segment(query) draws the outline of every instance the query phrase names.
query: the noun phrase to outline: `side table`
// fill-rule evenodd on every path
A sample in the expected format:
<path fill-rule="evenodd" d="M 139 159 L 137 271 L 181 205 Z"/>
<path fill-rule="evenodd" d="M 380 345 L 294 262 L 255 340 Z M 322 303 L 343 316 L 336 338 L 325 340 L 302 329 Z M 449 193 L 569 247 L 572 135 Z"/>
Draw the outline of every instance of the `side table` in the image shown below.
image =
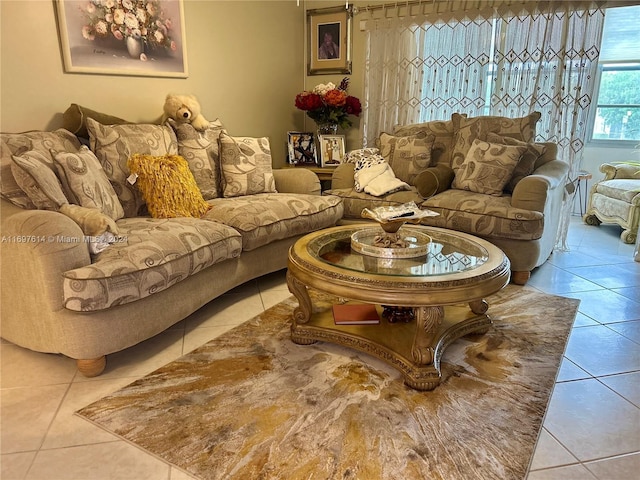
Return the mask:
<path fill-rule="evenodd" d="M 583 216 L 587 209 L 588 197 L 589 193 L 588 182 L 592 178 L 592 174 L 587 171 L 579 171 L 577 178 L 576 194 L 574 198 L 574 203 L 577 196 L 579 204 L 580 212 L 580 216 Z M 581 185 L 584 181 L 584 187 Z"/>

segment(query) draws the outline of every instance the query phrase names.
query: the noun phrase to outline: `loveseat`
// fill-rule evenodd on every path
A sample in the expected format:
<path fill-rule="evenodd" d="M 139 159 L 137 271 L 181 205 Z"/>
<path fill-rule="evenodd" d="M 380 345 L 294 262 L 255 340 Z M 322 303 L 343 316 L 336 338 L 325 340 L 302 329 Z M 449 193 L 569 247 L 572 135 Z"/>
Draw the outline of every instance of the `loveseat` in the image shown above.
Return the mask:
<path fill-rule="evenodd" d="M 377 146 L 348 152 L 344 163 L 335 168 L 330 189 L 322 194 L 341 197 L 344 203 L 344 216 L 340 223 L 362 221 L 361 214 L 363 209 L 414 202 L 422 208 L 438 212 L 438 216 L 425 217 L 421 223 L 469 233 L 488 240 L 503 250 L 511 262 L 511 282 L 523 285 L 528 281 L 531 271 L 545 262 L 551 254 L 556 241 L 569 167 L 567 163 L 556 159 L 557 145 L 553 143 L 535 143 L 534 138 L 540 113 L 535 112 L 520 118 L 488 116 L 470 117 L 455 112 L 450 119 L 395 127 L 391 135 L 384 132 L 378 136 Z M 359 177 L 370 181 L 370 175 L 363 175 L 378 161 L 388 164 L 397 179 L 407 186 L 382 194 L 379 185 L 367 194 L 367 186 L 359 184 Z"/>
<path fill-rule="evenodd" d="M 187 124 L 103 124 L 83 116 L 82 127 L 88 138 L 78 137 L 67 129 L 1 135 L 1 336 L 7 341 L 36 351 L 60 353 L 77 360 L 78 370 L 85 376 L 97 376 L 105 369 L 106 355 L 124 349 L 156 335 L 234 287 L 249 280 L 286 267 L 288 249 L 297 238 L 312 231 L 334 225 L 343 215 L 342 201 L 339 197 L 321 196 L 318 176 L 305 169 L 272 170 L 268 139 L 230 136 L 220 121 L 212 122 L 206 132 L 198 132 Z M 91 211 L 115 226 L 116 232 L 104 231 L 101 237 L 83 230 L 86 225 L 60 212 L 67 202 Z M 146 178 L 146 194 L 140 186 L 148 172 L 130 175 L 131 158 L 139 156 L 145 167 L 158 164 L 158 177 Z M 193 205 L 182 200 L 193 197 L 206 214 L 187 216 Z M 172 218 L 154 218 L 149 212 L 165 212 L 169 209 L 183 213 Z M 187 184 L 188 196 L 174 186 L 174 174 Z M 176 165 L 188 165 L 189 174 L 178 172 Z M 173 195 L 170 203 L 162 195 Z"/>

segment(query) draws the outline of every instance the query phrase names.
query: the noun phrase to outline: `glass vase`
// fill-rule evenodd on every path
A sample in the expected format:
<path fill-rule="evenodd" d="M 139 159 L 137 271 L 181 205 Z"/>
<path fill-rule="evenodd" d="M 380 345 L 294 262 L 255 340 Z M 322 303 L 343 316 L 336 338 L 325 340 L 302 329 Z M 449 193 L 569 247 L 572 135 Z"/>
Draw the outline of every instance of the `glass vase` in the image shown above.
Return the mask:
<path fill-rule="evenodd" d="M 318 128 L 317 131 L 318 135 L 335 135 L 337 132 L 338 125 L 334 123 L 325 123 L 323 124 L 318 124 Z"/>

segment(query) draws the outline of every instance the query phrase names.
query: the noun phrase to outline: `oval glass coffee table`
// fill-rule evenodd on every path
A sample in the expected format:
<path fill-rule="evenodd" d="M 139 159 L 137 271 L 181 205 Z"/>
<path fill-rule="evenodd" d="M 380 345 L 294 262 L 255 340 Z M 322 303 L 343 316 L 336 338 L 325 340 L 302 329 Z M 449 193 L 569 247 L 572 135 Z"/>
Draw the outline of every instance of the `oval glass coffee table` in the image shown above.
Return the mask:
<path fill-rule="evenodd" d="M 418 226 L 402 227 L 400 233 L 408 234 L 412 229 L 431 237 L 426 254 L 413 258 L 384 258 L 360 254 L 351 247 L 351 234 L 376 226 L 369 223 L 334 227 L 311 233 L 299 239 L 289 250 L 287 285 L 300 304 L 294 311 L 290 338 L 297 344 L 307 345 L 320 341 L 331 342 L 359 350 L 377 357 L 399 370 L 408 386 L 420 390 L 433 390 L 440 382 L 440 360 L 445 349 L 451 342 L 470 333 L 486 333 L 491 325 L 486 298 L 502 289 L 510 280 L 510 265 L 506 255 L 498 248 L 488 242 L 471 235 L 444 229 Z M 332 309 L 315 311 L 308 291 L 309 287 L 357 303 L 375 304 L 380 314 L 383 306 L 413 308 L 411 322 L 389 322 L 383 317 L 378 325 L 335 325 Z"/>

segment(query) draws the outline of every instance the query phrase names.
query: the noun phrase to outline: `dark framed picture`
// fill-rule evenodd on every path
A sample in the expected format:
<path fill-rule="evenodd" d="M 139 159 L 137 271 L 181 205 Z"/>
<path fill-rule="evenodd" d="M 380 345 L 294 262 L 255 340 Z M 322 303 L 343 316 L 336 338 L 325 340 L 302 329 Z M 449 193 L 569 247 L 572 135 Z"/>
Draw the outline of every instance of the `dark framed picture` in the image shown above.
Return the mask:
<path fill-rule="evenodd" d="M 108 0 L 56 0 L 58 27 L 65 72 L 76 73 L 188 78 L 183 0 Z"/>
<path fill-rule="evenodd" d="M 343 162 L 345 154 L 345 135 L 320 135 L 319 139 L 321 162 L 321 167 L 335 167 Z"/>
<path fill-rule="evenodd" d="M 310 165 L 317 166 L 317 158 L 314 139 L 314 134 L 311 132 L 302 132 L 292 131 L 287 133 L 288 159 L 288 163 L 295 165 Z"/>
<path fill-rule="evenodd" d="M 341 6 L 330 8 L 307 10 L 308 45 L 308 75 L 342 73 L 351 74 L 351 57 L 352 27 L 353 13 L 352 6 L 345 8 Z"/>

